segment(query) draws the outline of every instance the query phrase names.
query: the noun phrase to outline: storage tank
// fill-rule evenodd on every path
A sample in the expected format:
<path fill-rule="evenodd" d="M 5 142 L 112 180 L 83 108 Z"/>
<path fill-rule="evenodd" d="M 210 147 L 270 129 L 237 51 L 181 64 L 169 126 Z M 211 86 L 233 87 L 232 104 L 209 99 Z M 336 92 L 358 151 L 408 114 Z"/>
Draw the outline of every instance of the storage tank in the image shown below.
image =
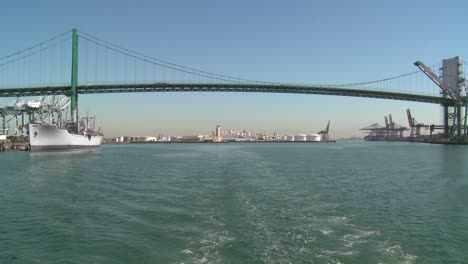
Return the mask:
<path fill-rule="evenodd" d="M 307 137 L 307 141 L 316 142 L 320 142 L 321 140 L 321 136 L 318 134 L 311 134 L 313 135 L 308 135 Z"/>
<path fill-rule="evenodd" d="M 294 141 L 295 140 L 294 137 L 295 136 L 289 135 L 287 136 L 286 137 L 286 141 Z"/>
<path fill-rule="evenodd" d="M 305 134 L 299 134 L 294 136 L 294 141 L 304 142 L 307 141 L 307 135 Z"/>

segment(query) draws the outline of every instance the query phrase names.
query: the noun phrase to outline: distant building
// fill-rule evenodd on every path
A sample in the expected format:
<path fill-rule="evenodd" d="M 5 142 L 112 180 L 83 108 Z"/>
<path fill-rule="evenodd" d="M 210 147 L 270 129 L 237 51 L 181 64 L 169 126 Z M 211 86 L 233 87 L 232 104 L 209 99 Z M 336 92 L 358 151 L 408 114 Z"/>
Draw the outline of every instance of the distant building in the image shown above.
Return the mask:
<path fill-rule="evenodd" d="M 193 143 L 202 142 L 205 140 L 205 136 L 203 135 L 190 135 L 186 136 L 174 136 L 170 138 L 170 142 L 188 143 L 192 142 Z"/>
<path fill-rule="evenodd" d="M 236 131 L 230 130 L 222 133 L 222 139 L 228 141 L 252 141 L 256 139 L 252 137 L 252 133 L 249 131 L 244 130 L 242 131 Z"/>
<path fill-rule="evenodd" d="M 213 142 L 222 142 L 223 138 L 222 139 L 221 126 L 218 125 L 216 128 L 215 137 L 214 135 Z"/>
<path fill-rule="evenodd" d="M 295 142 L 319 142 L 323 140 L 319 134 L 310 134 L 312 135 L 306 134 L 299 134 L 295 135 L 288 135 L 280 137 L 281 142 L 282 141 Z"/>

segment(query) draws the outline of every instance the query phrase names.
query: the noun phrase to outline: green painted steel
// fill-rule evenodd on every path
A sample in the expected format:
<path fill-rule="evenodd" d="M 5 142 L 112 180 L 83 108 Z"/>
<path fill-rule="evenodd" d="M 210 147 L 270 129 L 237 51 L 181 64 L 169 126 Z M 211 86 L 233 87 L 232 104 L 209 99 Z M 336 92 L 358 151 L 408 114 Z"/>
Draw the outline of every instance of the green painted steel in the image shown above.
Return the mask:
<path fill-rule="evenodd" d="M 76 113 L 77 113 L 78 101 L 78 95 L 77 91 L 78 81 L 78 37 L 76 28 L 75 27 L 72 31 L 72 57 L 71 78 L 71 94 L 70 92 L 71 100 L 70 106 L 71 110 L 71 116 L 73 117 L 75 112 Z"/>
<path fill-rule="evenodd" d="M 438 104 L 453 106 L 455 103 L 453 99 L 436 96 L 421 95 L 380 91 L 365 90 L 361 90 L 343 87 L 329 86 L 302 85 L 270 84 L 237 84 L 195 83 L 142 83 L 138 84 L 117 84 L 95 85 L 77 85 L 76 90 L 77 94 L 120 93 L 151 92 L 244 92 L 267 93 L 309 94 L 374 98 L 419 102 Z M 47 86 L 43 87 L 4 89 L 0 89 L 0 97 L 36 96 L 60 94 L 71 96 L 74 90 L 67 86 Z"/>
<path fill-rule="evenodd" d="M 449 124 L 449 105 L 447 104 L 443 104 L 443 115 L 444 121 L 443 119 L 444 125 L 444 136 L 445 138 L 449 138 L 450 137 Z"/>
<path fill-rule="evenodd" d="M 18 88 L 9 89 L 11 88 L 4 89 L 0 89 L 0 97 L 21 97 L 36 96 L 59 95 L 65 95 L 69 96 L 71 95 L 71 91 L 70 86 L 45 86 L 43 87 Z"/>
<path fill-rule="evenodd" d="M 456 110 L 456 118 L 455 116 L 457 123 L 457 127 L 456 129 L 457 137 L 462 137 L 462 112 L 461 114 L 462 108 L 460 104 L 457 104 L 455 108 Z"/>
<path fill-rule="evenodd" d="M 464 98 L 465 103 L 464 120 L 464 133 L 465 139 L 468 135 L 468 129 L 467 125 L 468 119 L 468 96 Z"/>

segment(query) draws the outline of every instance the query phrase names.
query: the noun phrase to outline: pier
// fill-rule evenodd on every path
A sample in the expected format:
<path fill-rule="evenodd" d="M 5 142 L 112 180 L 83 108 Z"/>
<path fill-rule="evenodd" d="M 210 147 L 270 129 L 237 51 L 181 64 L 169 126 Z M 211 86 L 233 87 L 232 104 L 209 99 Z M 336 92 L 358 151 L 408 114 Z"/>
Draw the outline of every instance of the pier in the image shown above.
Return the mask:
<path fill-rule="evenodd" d="M 27 142 L 21 143 L 2 142 L 0 142 L 0 152 L 11 151 L 9 150 L 24 151 L 28 151 L 29 149 L 29 145 Z"/>

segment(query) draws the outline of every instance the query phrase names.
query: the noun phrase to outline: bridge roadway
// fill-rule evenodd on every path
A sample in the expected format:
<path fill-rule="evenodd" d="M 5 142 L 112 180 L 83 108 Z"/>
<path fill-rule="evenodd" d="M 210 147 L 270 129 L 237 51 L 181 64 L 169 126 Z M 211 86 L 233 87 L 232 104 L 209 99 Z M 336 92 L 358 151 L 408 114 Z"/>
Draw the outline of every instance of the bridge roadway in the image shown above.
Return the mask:
<path fill-rule="evenodd" d="M 408 101 L 452 105 L 455 103 L 452 99 L 439 96 L 420 95 L 414 94 L 391 92 L 366 90 L 332 86 L 308 85 L 265 84 L 247 83 L 224 84 L 220 83 L 165 83 L 160 82 L 156 83 L 124 84 L 102 84 L 77 85 L 77 94 L 119 93 L 152 92 L 243 92 L 266 93 L 314 94 L 319 95 L 324 95 L 345 96 L 386 99 Z M 32 96 L 55 95 L 71 95 L 71 90 L 70 86 L 46 86 L 42 87 L 12 88 L 0 89 L 0 97 L 21 97 Z"/>

